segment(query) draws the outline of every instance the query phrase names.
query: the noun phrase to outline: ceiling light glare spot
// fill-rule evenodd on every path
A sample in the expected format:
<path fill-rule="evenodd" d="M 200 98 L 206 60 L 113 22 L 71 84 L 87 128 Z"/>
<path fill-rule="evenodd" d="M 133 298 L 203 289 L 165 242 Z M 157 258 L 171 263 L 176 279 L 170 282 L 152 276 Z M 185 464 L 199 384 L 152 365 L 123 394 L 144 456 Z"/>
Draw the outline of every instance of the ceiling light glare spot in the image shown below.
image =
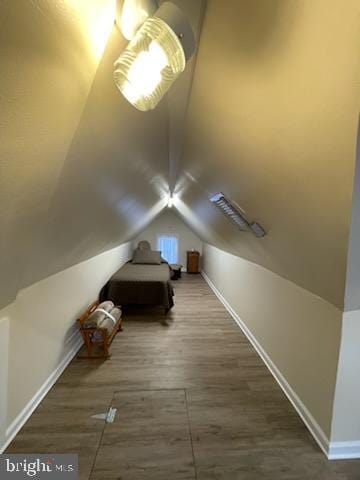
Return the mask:
<path fill-rule="evenodd" d="M 172 208 L 174 204 L 174 198 L 172 194 L 168 194 L 166 197 L 166 203 L 168 208 Z"/>

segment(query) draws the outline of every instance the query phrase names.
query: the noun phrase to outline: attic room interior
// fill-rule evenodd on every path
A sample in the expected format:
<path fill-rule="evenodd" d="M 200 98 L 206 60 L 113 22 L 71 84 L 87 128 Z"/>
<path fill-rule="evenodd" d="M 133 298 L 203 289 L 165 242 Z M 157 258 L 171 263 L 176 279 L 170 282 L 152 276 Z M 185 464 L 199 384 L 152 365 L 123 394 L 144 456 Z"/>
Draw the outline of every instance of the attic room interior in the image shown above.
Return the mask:
<path fill-rule="evenodd" d="M 0 10 L 0 478 L 60 478 L 88 480 L 194 479 L 199 480 L 360 480 L 360 252 L 359 33 L 360 3 L 354 0 L 2 0 Z"/>

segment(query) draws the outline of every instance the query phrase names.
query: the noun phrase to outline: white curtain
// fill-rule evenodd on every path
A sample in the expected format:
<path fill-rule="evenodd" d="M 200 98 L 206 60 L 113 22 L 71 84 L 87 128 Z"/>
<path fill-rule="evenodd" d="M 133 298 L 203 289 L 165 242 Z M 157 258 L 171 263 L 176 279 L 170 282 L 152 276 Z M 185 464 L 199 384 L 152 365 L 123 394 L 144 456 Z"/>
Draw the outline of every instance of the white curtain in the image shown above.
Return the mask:
<path fill-rule="evenodd" d="M 161 253 L 162 257 L 170 263 L 175 264 L 178 262 L 178 240 L 176 236 L 164 235 L 159 235 L 157 242 L 157 248 Z"/>

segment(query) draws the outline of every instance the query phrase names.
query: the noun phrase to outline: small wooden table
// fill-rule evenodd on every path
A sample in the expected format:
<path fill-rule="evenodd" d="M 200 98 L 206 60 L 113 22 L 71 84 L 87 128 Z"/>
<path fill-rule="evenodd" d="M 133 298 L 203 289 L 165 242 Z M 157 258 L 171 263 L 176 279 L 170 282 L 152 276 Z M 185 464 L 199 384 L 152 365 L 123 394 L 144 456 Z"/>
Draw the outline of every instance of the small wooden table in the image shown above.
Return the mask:
<path fill-rule="evenodd" d="M 178 264 L 171 264 L 169 265 L 172 271 L 172 280 L 178 280 L 180 277 L 181 279 L 181 273 L 182 265 Z"/>

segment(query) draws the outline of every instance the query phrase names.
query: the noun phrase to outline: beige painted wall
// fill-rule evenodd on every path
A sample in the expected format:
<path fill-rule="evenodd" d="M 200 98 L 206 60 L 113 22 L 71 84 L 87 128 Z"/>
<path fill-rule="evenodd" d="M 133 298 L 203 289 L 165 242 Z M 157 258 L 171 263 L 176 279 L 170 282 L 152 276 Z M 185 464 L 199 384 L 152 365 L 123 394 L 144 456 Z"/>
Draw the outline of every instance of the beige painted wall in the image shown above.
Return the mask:
<path fill-rule="evenodd" d="M 131 242 L 122 245 L 47 278 L 19 292 L 15 302 L 7 310 L 10 321 L 9 372 L 7 395 L 8 404 L 7 427 L 13 422 L 51 374 L 65 355 L 72 343 L 71 339 L 76 332 L 75 321 L 77 317 L 98 295 L 100 289 L 111 275 L 131 257 Z"/>
<path fill-rule="evenodd" d="M 17 292 L 47 277 L 95 256 L 131 239 L 161 211 L 163 197 L 168 190 L 169 124 L 167 103 L 163 101 L 156 110 L 143 114 L 130 105 L 119 92 L 113 81 L 113 64 L 127 43 L 114 23 L 114 0 L 93 0 L 89 1 L 57 0 L 34 2 L 20 0 L 0 2 L 0 130 L 0 252 L 0 309 L 14 301 Z"/>
<path fill-rule="evenodd" d="M 187 117 L 185 142 L 181 164 L 182 175 L 177 179 L 176 191 L 180 198 L 185 218 L 190 210 L 194 218 L 193 226 L 205 241 L 266 268 L 323 298 L 339 308 L 343 308 L 345 277 L 359 103 L 359 20 L 360 4 L 358 0 L 332 0 L 330 9 L 328 0 L 208 0 Z M 270 232 L 261 242 L 251 235 L 241 234 L 208 200 L 209 196 L 221 191 L 236 201 L 252 219 L 260 222 Z"/>
<path fill-rule="evenodd" d="M 2 285 L 0 296 L 0 308 L 13 301 L 20 286 L 26 258 L 26 251 L 29 247 L 32 228 L 43 216 L 47 209 L 75 130 L 78 124 L 109 33 L 112 29 L 113 9 L 112 0 L 95 0 L 91 2 L 51 1 L 31 2 L 21 0 L 14 2 L 0 2 L 0 68 L 1 72 L 0 95 L 1 100 L 0 117 L 1 132 L 0 151 L 0 217 L 1 225 L 0 248 L 2 252 L 0 260 L 0 277 Z"/>
<path fill-rule="evenodd" d="M 175 212 L 173 209 L 167 209 L 159 216 L 138 236 L 134 242 L 134 248 L 140 240 L 148 240 L 152 246 L 153 250 L 157 248 L 157 235 L 162 234 L 174 234 L 178 236 L 179 246 L 179 262 L 186 268 L 187 261 L 186 258 L 186 251 L 193 249 L 202 252 L 202 242 L 197 235 L 194 234 L 190 229 Z"/>
<path fill-rule="evenodd" d="M 246 325 L 314 418 L 328 439 L 330 435 L 333 402 L 340 337 L 342 312 L 329 303 L 274 273 L 264 268 L 204 243 L 203 256 L 203 269 L 215 286 L 236 312 Z"/>

